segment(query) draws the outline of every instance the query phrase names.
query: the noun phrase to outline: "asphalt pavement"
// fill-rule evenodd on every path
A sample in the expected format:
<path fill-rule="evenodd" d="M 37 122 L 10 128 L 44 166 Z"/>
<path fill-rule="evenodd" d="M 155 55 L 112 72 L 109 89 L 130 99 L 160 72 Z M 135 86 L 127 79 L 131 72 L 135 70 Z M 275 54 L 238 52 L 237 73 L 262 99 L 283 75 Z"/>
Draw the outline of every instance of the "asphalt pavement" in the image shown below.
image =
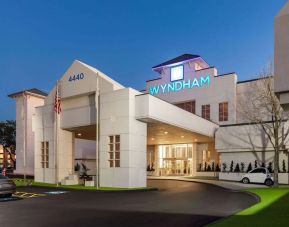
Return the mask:
<path fill-rule="evenodd" d="M 53 226 L 70 227 L 79 226 L 84 227 L 97 226 L 101 227 L 112 226 L 138 226 L 136 227 L 147 226 L 151 227 L 158 226 L 163 226 L 167 227 L 174 226 L 180 227 L 185 226 L 202 226 L 233 214 L 258 202 L 258 198 L 246 193 L 233 191 L 209 184 L 169 180 L 149 180 L 147 185 L 160 188 L 158 191 L 112 192 L 88 191 L 65 190 L 59 189 L 28 187 L 18 188 L 19 195 L 29 195 L 34 194 L 35 196 L 0 202 L 0 227 L 24 227 L 28 226 L 39 227 Z"/>

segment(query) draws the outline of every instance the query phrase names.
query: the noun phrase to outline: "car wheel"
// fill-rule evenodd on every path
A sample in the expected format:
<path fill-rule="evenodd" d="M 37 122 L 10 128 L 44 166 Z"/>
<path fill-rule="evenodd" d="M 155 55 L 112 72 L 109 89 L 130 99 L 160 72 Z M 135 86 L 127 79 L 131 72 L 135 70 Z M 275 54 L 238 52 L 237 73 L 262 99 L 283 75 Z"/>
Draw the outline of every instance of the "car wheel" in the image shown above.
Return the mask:
<path fill-rule="evenodd" d="M 242 179 L 242 183 L 246 184 L 250 183 L 250 180 L 246 177 Z"/>
<path fill-rule="evenodd" d="M 265 185 L 268 186 L 272 186 L 273 185 L 273 181 L 270 179 L 266 179 L 265 181 Z"/>

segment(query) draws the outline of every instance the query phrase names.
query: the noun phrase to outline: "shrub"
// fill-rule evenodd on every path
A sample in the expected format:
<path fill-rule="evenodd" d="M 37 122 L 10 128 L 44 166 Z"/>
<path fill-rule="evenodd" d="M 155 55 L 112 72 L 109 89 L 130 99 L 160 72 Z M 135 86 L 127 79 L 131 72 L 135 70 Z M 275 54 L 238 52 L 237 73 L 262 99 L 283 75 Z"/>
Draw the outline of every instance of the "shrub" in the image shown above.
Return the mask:
<path fill-rule="evenodd" d="M 239 173 L 240 171 L 239 163 L 237 163 L 235 167 L 234 172 L 235 172 Z"/>
<path fill-rule="evenodd" d="M 261 167 L 264 167 L 265 169 L 265 164 L 266 163 L 262 162 Z"/>
<path fill-rule="evenodd" d="M 77 162 L 74 168 L 75 172 L 78 172 L 80 170 L 80 166 Z"/>
<path fill-rule="evenodd" d="M 273 173 L 272 162 L 269 162 L 267 168 L 270 173 Z"/>
<path fill-rule="evenodd" d="M 218 172 L 220 172 L 220 168 L 218 163 L 217 163 L 215 171 Z M 224 164 L 224 163 L 223 162 L 223 164 Z"/>
<path fill-rule="evenodd" d="M 282 172 L 285 173 L 286 173 L 286 167 L 285 160 L 283 158 L 282 165 Z"/>
<path fill-rule="evenodd" d="M 241 162 L 241 172 L 243 173 L 245 169 L 245 165 L 244 162 Z"/>
<path fill-rule="evenodd" d="M 215 164 L 216 163 L 212 162 L 212 171 L 215 171 Z"/>
<path fill-rule="evenodd" d="M 258 166 L 257 160 L 255 160 L 254 164 L 254 168 L 257 168 Z"/>
<path fill-rule="evenodd" d="M 207 171 L 207 163 L 205 161 L 204 166 L 204 171 Z"/>
<path fill-rule="evenodd" d="M 233 172 L 234 163 L 232 159 L 230 166 L 230 172 Z"/>
<path fill-rule="evenodd" d="M 200 163 L 199 166 L 199 171 L 202 171 L 202 163 Z"/>
<path fill-rule="evenodd" d="M 248 172 L 252 170 L 252 166 L 251 161 L 248 166 L 247 171 Z"/>
<path fill-rule="evenodd" d="M 226 172 L 227 168 L 227 164 L 226 163 L 222 163 L 222 172 Z"/>
<path fill-rule="evenodd" d="M 212 171 L 211 166 L 212 165 L 208 164 L 207 169 L 207 171 L 210 171 L 208 172 Z"/>

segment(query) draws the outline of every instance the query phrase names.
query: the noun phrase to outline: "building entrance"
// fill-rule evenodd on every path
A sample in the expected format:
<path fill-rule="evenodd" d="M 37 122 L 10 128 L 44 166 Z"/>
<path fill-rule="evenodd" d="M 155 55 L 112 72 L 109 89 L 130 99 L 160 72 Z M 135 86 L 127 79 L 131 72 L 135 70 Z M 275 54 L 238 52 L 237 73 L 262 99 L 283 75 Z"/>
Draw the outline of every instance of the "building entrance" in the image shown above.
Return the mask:
<path fill-rule="evenodd" d="M 162 145 L 158 146 L 158 169 L 159 175 L 166 176 L 172 175 L 176 176 L 187 175 L 191 175 L 192 173 L 192 153 L 193 145 L 191 144 L 176 144 L 172 145 Z"/>

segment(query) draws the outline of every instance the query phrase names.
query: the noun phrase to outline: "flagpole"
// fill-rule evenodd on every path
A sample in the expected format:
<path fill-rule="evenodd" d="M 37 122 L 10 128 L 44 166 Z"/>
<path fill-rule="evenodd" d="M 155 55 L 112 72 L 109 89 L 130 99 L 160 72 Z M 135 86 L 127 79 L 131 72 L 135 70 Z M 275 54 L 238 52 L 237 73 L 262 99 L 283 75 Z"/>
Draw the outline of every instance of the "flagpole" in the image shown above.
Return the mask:
<path fill-rule="evenodd" d="M 59 94 L 58 85 L 58 81 L 57 79 L 56 90 L 56 94 L 54 106 L 55 118 L 55 150 L 54 154 L 55 170 L 55 181 L 58 188 L 58 157 L 57 158 L 58 152 L 58 100 Z"/>
<path fill-rule="evenodd" d="M 95 98 L 96 116 L 96 179 L 95 181 L 96 189 L 99 189 L 99 111 L 99 78 L 97 73 L 96 83 L 97 81 L 96 88 Z"/>
<path fill-rule="evenodd" d="M 25 94 L 25 90 L 23 93 L 23 105 L 22 112 L 23 116 L 22 114 L 23 122 L 23 175 L 25 186 L 26 184 L 26 122 L 25 105 L 26 98 Z"/>

